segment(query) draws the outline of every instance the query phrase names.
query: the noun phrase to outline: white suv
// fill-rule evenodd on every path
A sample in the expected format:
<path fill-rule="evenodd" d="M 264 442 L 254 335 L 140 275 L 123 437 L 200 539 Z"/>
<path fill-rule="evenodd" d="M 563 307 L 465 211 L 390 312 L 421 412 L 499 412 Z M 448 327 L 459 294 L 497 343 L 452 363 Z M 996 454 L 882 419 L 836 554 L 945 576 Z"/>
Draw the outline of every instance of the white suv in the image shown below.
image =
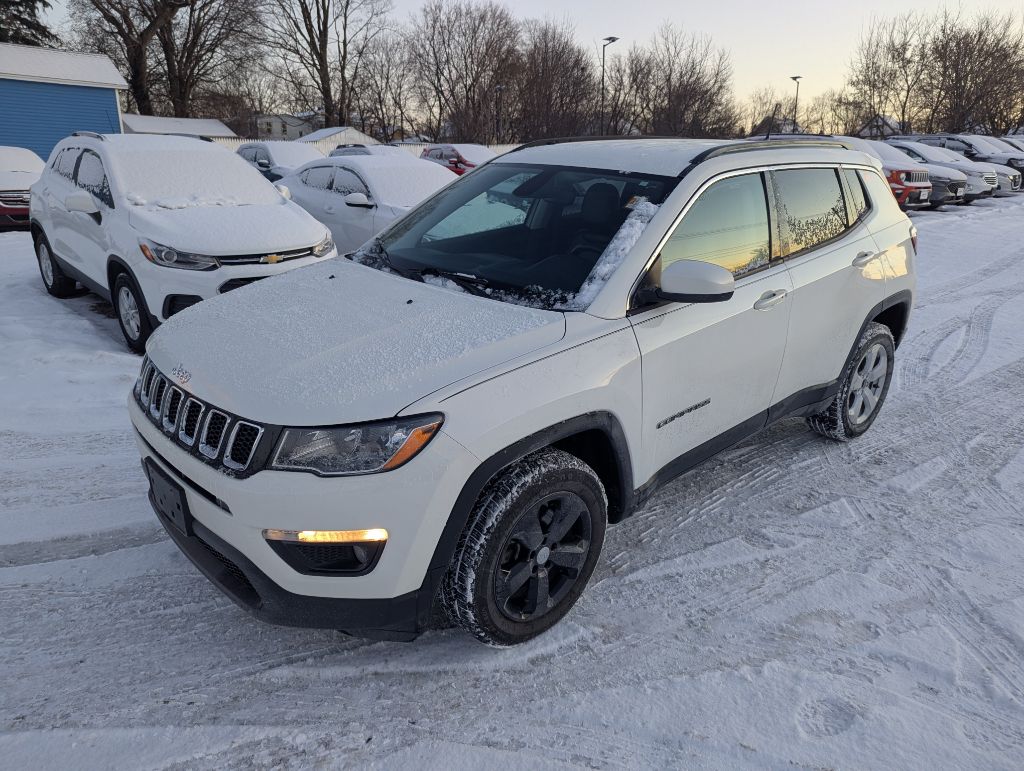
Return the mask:
<path fill-rule="evenodd" d="M 675 139 L 618 139 L 533 144 L 491 161 L 415 208 L 355 255 L 219 297 L 164 325 L 152 338 L 129 407 L 158 517 L 174 541 L 217 586 L 261 619 L 282 624 L 333 628 L 363 636 L 410 639 L 427 627 L 435 606 L 486 643 L 511 646 L 556 624 L 578 599 L 598 560 L 607 524 L 631 515 L 662 484 L 779 419 L 798 416 L 829 438 L 843 440 L 865 433 L 880 412 L 912 304 L 916 233 L 881 176 L 877 159 L 830 142 L 734 143 Z"/>
<path fill-rule="evenodd" d="M 31 187 L 30 224 L 43 283 L 52 295 L 65 298 L 76 291 L 76 282 L 111 300 L 128 346 L 141 353 L 153 328 L 174 314 L 200 301 L 270 275 L 337 255 L 328 231 L 235 154 L 206 140 L 171 136 L 78 134 L 58 142 L 40 179 Z"/>

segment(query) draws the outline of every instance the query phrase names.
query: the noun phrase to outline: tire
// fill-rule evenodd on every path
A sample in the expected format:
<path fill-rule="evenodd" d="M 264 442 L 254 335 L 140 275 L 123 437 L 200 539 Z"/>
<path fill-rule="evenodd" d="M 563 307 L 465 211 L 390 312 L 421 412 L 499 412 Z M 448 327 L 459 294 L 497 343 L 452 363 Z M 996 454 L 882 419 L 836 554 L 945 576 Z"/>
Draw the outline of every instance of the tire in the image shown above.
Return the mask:
<path fill-rule="evenodd" d="M 63 299 L 73 296 L 77 293 L 77 283 L 65 275 L 53 257 L 48 241 L 44 235 L 40 234 L 36 240 L 35 247 L 37 259 L 37 263 L 44 286 L 49 294 L 55 297 Z"/>
<path fill-rule="evenodd" d="M 127 345 L 135 353 L 144 353 L 146 342 L 153 331 L 144 297 L 134 281 L 126 272 L 117 274 L 111 294 L 111 303 Z"/>
<path fill-rule="evenodd" d="M 857 343 L 855 352 L 841 378 L 839 392 L 825 411 L 807 418 L 808 426 L 821 435 L 837 441 L 845 441 L 860 436 L 870 428 L 881 409 L 888 391 L 894 369 L 894 341 L 889 328 L 876 322 L 870 322 Z M 884 373 L 880 369 L 884 364 Z"/>
<path fill-rule="evenodd" d="M 442 588 L 441 601 L 447 617 L 486 644 L 501 648 L 522 643 L 548 630 L 568 613 L 586 586 L 599 558 L 607 525 L 607 496 L 598 475 L 577 457 L 549 447 L 527 456 L 500 473 L 483 491 L 467 523 Z"/>

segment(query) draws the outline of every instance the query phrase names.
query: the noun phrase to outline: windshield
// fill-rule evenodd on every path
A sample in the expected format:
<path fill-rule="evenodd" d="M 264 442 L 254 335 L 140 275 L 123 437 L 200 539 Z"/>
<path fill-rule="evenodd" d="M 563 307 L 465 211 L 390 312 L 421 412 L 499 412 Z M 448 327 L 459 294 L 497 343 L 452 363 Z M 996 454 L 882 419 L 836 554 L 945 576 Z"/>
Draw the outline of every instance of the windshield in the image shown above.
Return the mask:
<path fill-rule="evenodd" d="M 110 154 L 112 177 L 126 199 L 133 205 L 149 205 L 171 208 L 211 205 L 263 205 L 280 203 L 282 198 L 272 184 L 240 156 L 224 148 L 196 146 L 199 142 L 158 145 L 152 142 L 133 150 L 121 148 Z"/>
<path fill-rule="evenodd" d="M 1018 149 L 1007 142 L 995 137 L 985 137 L 985 142 L 1002 152 L 1011 152 L 1016 153 L 1020 152 Z"/>
<path fill-rule="evenodd" d="M 278 143 L 267 143 L 266 147 L 269 151 L 275 164 L 285 167 L 296 168 L 308 162 L 324 158 L 323 154 L 313 146 L 295 142 L 282 142 Z"/>
<path fill-rule="evenodd" d="M 962 140 L 976 149 L 981 151 L 990 153 L 993 152 L 1002 153 L 1007 151 L 985 138 L 974 136 L 968 137 L 961 137 Z"/>
<path fill-rule="evenodd" d="M 403 274 L 422 276 L 424 271 L 438 270 L 477 280 L 494 298 L 544 307 L 568 307 L 586 285 L 589 300 L 597 293 L 590 274 L 606 279 L 614 270 L 613 261 L 625 256 L 646 224 L 677 183 L 678 178 L 566 167 L 493 162 L 473 172 L 432 198 L 377 239 L 371 248 L 359 251 L 352 258 L 375 267 L 390 267 Z"/>
<path fill-rule="evenodd" d="M 356 168 L 368 177 L 374 193 L 385 204 L 405 208 L 414 206 L 457 178 L 455 174 L 440 165 L 408 156 L 404 151 L 400 151 L 406 158 L 390 159 L 379 166 L 368 164 Z"/>

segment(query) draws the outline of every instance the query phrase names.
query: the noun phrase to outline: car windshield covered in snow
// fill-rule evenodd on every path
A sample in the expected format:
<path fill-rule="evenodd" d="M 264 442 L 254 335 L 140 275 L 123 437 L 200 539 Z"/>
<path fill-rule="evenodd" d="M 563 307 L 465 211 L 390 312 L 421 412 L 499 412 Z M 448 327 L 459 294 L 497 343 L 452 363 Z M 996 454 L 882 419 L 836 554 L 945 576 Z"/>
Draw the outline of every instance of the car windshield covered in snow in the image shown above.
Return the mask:
<path fill-rule="evenodd" d="M 611 258 L 624 256 L 652 215 L 679 181 L 673 177 L 545 165 L 493 163 L 480 168 L 429 200 L 353 257 L 357 261 L 422 280 L 450 282 L 475 293 L 545 307 L 570 305 L 585 286 L 593 291 L 593 274 L 607 278 L 615 267 L 609 264 Z M 622 227 L 629 220 L 633 227 Z"/>

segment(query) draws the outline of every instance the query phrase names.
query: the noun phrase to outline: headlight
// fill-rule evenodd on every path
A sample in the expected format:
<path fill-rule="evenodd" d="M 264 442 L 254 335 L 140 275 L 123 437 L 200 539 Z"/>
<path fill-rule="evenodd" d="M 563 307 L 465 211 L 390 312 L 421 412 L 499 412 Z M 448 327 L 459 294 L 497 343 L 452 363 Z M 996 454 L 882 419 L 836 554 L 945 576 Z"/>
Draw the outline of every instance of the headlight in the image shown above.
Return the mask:
<path fill-rule="evenodd" d="M 214 270 L 220 265 L 215 257 L 180 251 L 151 241 L 147 239 L 139 239 L 140 248 L 146 259 L 157 265 L 174 268 L 190 270 Z"/>
<path fill-rule="evenodd" d="M 904 184 L 906 183 L 908 178 L 908 174 L 905 172 L 899 172 L 898 174 L 898 178 L 899 182 Z"/>
<path fill-rule="evenodd" d="M 329 232 L 323 240 L 312 248 L 312 253 L 317 257 L 321 257 L 330 253 L 335 247 L 333 240 Z"/>
<path fill-rule="evenodd" d="M 399 418 L 371 423 L 321 428 L 288 428 L 284 430 L 275 450 L 270 468 L 278 470 L 311 472 L 323 476 L 366 474 L 392 470 L 409 461 L 427 445 L 442 425 L 443 416 L 438 413 L 408 418 Z"/>

